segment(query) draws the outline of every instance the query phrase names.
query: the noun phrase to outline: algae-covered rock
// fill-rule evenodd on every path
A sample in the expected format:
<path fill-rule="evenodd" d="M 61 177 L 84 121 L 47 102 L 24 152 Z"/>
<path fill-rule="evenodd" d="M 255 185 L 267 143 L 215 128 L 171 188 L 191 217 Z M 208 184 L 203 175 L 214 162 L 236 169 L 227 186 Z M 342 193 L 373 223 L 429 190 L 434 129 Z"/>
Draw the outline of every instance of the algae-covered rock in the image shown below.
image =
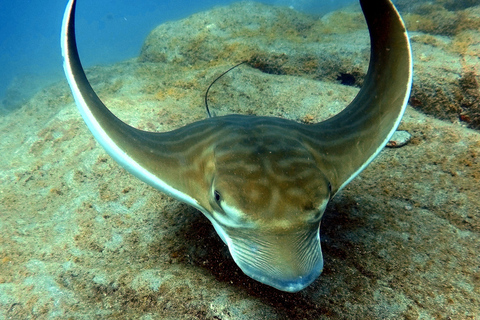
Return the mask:
<path fill-rule="evenodd" d="M 183 67 L 230 65 L 246 60 L 250 66 L 268 74 L 305 76 L 309 78 L 360 87 L 367 69 L 369 56 L 368 35 L 361 11 L 353 10 L 334 12 L 319 19 L 300 13 L 288 8 L 278 8 L 251 2 L 241 2 L 228 7 L 222 7 L 196 14 L 186 20 L 170 22 L 158 27 L 147 37 L 140 56 L 140 61 L 152 63 L 174 64 Z M 440 5 L 423 4 L 412 13 L 405 13 L 405 19 L 411 35 L 415 67 L 413 92 L 410 102 L 415 107 L 438 118 L 456 122 L 461 121 L 473 128 L 478 128 L 478 105 L 472 97 L 473 91 L 465 91 L 462 84 L 465 77 L 479 81 L 480 23 L 480 6 L 458 11 L 449 11 Z"/>
<path fill-rule="evenodd" d="M 480 78 L 480 26 L 480 6 L 473 7 L 459 11 L 448 11 L 442 7 L 438 8 L 431 5 L 423 6 L 424 14 L 405 14 L 405 20 L 409 29 L 417 32 L 410 32 L 412 41 L 415 60 L 415 79 L 412 95 L 410 102 L 413 106 L 427 113 L 437 117 L 455 122 L 461 122 L 472 128 L 480 129 L 479 122 L 480 105 L 478 97 L 480 89 L 478 85 Z"/>
<path fill-rule="evenodd" d="M 336 80 L 341 74 L 354 74 L 358 79 L 354 83 L 359 85 L 366 70 L 369 53 L 368 36 L 363 16 L 360 12 L 335 13 L 321 20 L 285 7 L 274 7 L 252 2 L 240 2 L 227 7 L 215 8 L 209 11 L 196 14 L 185 20 L 171 22 L 161 25 L 152 31 L 146 40 L 139 59 L 144 62 L 171 63 L 181 66 L 197 66 L 222 64 L 226 62 L 232 64 L 246 60 L 250 65 L 267 73 L 289 75 L 303 75 L 311 78 Z M 340 48 L 338 44 L 338 36 L 343 38 L 344 45 Z"/>
<path fill-rule="evenodd" d="M 440 6 L 452 11 L 458 10 L 462 10 L 467 8 L 477 6 L 479 5 L 478 0 L 438 0 L 434 1 L 428 0 L 399 0 L 394 2 L 400 10 L 411 11 L 416 10 L 417 8 L 426 6 L 431 5 Z"/>

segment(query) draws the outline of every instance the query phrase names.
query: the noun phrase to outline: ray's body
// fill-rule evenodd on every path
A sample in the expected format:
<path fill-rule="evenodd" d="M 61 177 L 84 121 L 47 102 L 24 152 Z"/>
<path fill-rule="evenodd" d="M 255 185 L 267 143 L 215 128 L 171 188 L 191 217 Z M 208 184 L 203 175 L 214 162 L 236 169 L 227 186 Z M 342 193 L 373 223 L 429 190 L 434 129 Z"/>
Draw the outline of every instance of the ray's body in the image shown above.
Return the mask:
<path fill-rule="evenodd" d="M 90 86 L 80 62 L 76 46 L 74 22 L 76 0 L 70 0 L 67 6 L 62 27 L 62 50 L 65 73 L 80 113 L 96 139 L 115 160 L 132 174 L 161 191 L 193 206 L 204 213 L 228 247 L 236 263 L 250 277 L 281 290 L 295 292 L 304 288 L 316 279 L 323 269 L 323 261 L 320 244 L 319 225 L 328 201 L 366 167 L 380 152 L 396 129 L 403 115 L 409 96 L 412 78 L 412 66 L 409 40 L 402 20 L 390 0 L 360 0 L 369 29 L 371 40 L 371 58 L 368 72 L 362 88 L 354 100 L 338 115 L 314 125 L 307 125 L 280 118 L 237 115 L 207 118 L 172 131 L 159 133 L 141 131 L 119 120 L 101 101 Z"/>

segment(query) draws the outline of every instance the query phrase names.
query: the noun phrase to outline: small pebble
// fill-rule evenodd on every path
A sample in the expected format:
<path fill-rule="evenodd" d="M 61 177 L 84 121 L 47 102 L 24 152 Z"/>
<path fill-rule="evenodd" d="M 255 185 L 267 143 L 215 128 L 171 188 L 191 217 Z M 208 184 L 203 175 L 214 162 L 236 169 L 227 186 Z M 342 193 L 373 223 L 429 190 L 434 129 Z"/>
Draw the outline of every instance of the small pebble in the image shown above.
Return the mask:
<path fill-rule="evenodd" d="M 386 145 L 388 147 L 394 148 L 398 148 L 403 146 L 407 144 L 411 139 L 412 135 L 406 131 L 400 130 L 402 131 L 395 131 L 389 141 Z"/>

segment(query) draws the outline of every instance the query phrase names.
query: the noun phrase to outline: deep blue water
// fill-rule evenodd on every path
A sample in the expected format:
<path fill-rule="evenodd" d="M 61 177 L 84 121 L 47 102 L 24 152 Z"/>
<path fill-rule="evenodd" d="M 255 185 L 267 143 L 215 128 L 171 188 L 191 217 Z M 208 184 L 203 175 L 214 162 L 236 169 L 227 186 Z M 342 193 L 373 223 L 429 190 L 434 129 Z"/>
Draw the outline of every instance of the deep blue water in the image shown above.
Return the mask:
<path fill-rule="evenodd" d="M 44 86 L 63 77 L 62 63 L 59 45 L 59 36 L 64 7 L 67 0 L 17 0 L 15 1 L 3 1 L 0 13 L 0 65 L 2 69 L 0 76 L 0 108 L 8 103 L 12 103 L 12 89 L 8 100 L 4 98 L 8 87 L 23 90 L 26 97 L 37 88 Z M 152 0 L 78 0 L 77 19 L 77 38 L 83 63 L 86 67 L 97 64 L 111 63 L 137 56 L 144 40 L 150 31 L 160 23 L 170 20 L 175 20 L 186 17 L 193 13 L 219 5 L 223 5 L 234 2 L 233 0 L 170 0 L 166 1 Z M 278 5 L 292 6 L 301 11 L 321 14 L 352 2 L 352 0 L 266 0 L 261 2 Z"/>

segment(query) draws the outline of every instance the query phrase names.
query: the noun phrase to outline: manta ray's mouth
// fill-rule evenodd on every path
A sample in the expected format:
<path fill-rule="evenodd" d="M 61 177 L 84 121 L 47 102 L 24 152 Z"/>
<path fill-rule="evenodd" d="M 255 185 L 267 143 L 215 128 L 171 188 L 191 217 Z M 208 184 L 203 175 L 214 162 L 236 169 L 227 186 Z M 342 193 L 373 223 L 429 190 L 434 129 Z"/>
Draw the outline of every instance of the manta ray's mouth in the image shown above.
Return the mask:
<path fill-rule="evenodd" d="M 323 269 L 323 258 L 320 244 L 319 227 L 310 229 L 282 234 L 266 234 L 252 236 L 244 234 L 238 235 L 236 234 L 228 238 L 227 242 L 231 254 L 237 264 L 246 275 L 258 281 L 283 291 L 292 292 L 300 291 L 312 283 L 321 273 Z"/>

